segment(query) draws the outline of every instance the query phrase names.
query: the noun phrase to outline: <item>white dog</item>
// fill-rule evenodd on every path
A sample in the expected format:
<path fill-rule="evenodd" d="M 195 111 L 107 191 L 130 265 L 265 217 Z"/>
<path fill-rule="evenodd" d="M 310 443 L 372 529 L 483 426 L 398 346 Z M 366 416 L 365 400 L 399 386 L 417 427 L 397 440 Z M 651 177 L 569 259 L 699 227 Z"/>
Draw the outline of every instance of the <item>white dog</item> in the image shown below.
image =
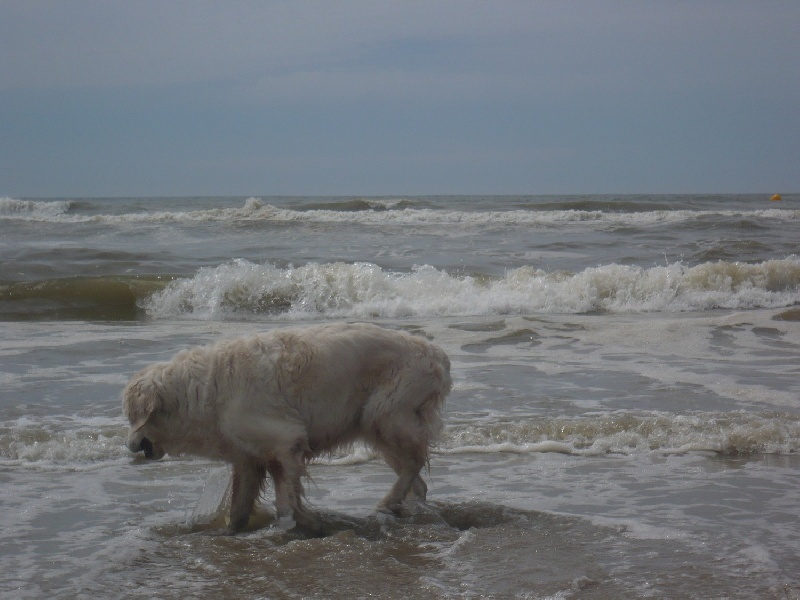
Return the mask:
<path fill-rule="evenodd" d="M 150 459 L 184 453 L 225 460 L 233 464 L 230 528 L 235 532 L 244 529 L 268 472 L 274 483 L 278 516 L 292 515 L 298 526 L 318 533 L 320 524 L 302 504 L 303 490 L 301 481 L 310 458 L 360 439 L 380 453 L 399 478 L 377 508 L 397 513 L 408 493 L 424 500 L 427 488 L 419 473 L 428 460 L 429 447 L 442 427 L 441 409 L 451 386 L 449 357 L 437 346 L 420 337 L 367 324 L 330 324 L 318 326 L 280 330 L 182 351 L 169 362 L 151 365 L 132 377 L 124 391 L 123 409 L 130 423 L 128 448 Z"/>

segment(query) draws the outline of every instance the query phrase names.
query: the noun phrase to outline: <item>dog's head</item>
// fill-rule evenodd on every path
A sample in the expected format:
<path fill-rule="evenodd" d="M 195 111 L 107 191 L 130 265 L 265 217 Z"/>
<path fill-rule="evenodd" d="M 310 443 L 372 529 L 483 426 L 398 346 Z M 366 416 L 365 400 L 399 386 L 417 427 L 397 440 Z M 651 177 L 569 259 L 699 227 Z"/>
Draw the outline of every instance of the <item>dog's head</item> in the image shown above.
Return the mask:
<path fill-rule="evenodd" d="M 158 424 L 158 414 L 163 408 L 163 388 L 147 369 L 134 376 L 127 385 L 123 393 L 123 410 L 130 423 L 127 446 L 130 451 L 135 453 L 143 451 L 145 458 L 155 460 L 162 458 L 166 454 L 162 444 Z"/>

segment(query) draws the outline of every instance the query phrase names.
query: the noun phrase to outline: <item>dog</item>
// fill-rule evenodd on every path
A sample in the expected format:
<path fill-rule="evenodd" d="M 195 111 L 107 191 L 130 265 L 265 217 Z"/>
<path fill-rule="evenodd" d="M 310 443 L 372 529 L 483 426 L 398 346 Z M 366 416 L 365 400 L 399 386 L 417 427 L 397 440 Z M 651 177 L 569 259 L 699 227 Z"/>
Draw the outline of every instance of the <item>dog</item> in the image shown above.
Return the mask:
<path fill-rule="evenodd" d="M 425 500 L 428 489 L 419 472 L 428 462 L 430 449 L 442 427 L 441 411 L 452 386 L 449 358 L 442 349 L 423 338 L 369 324 L 336 324 L 276 330 L 181 351 L 168 362 L 148 366 L 132 377 L 123 391 L 123 411 L 129 422 L 128 449 L 155 461 L 167 453 L 203 456 L 232 463 L 230 530 L 235 533 L 245 529 L 255 502 L 265 484 L 267 472 L 274 483 L 277 516 L 291 516 L 298 528 L 321 534 L 320 521 L 303 505 L 304 493 L 301 478 L 307 475 L 306 465 L 312 458 L 361 440 L 374 449 L 396 473 L 398 478 L 376 509 L 400 515 L 401 504 L 407 496 Z"/>

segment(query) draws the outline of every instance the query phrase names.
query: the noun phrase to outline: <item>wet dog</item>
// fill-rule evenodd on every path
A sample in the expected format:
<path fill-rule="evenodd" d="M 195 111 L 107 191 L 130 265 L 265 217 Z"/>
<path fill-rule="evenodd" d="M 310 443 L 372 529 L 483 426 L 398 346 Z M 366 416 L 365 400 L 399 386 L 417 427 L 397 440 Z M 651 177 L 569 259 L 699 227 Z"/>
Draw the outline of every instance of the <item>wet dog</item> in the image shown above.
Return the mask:
<path fill-rule="evenodd" d="M 298 527 L 318 533 L 319 521 L 303 504 L 302 477 L 311 458 L 361 440 L 378 452 L 396 473 L 398 478 L 377 509 L 398 513 L 407 494 L 424 500 L 428 489 L 419 473 L 428 460 L 430 447 L 442 427 L 441 410 L 451 385 L 449 357 L 437 346 L 420 337 L 367 324 L 329 324 L 304 328 L 284 329 L 182 351 L 170 361 L 149 366 L 132 377 L 123 392 L 123 410 L 130 423 L 128 448 L 156 460 L 166 454 L 189 454 L 224 460 L 233 465 L 230 528 L 235 532 L 244 529 L 268 473 L 274 484 L 278 516 L 292 515 Z"/>

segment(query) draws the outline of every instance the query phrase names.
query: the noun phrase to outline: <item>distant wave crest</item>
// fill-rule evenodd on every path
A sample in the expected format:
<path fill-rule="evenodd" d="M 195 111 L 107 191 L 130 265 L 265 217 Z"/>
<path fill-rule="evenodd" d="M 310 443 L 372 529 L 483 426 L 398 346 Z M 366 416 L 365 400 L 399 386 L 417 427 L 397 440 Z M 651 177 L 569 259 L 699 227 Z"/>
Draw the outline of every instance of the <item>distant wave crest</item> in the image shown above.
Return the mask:
<path fill-rule="evenodd" d="M 62 201 L 44 201 L 22 200 L 6 197 L 0 198 L 0 218 L 9 218 L 33 220 L 56 220 L 61 216 L 67 214 L 74 205 L 73 201 L 64 200 Z"/>
<path fill-rule="evenodd" d="M 325 208 L 318 205 L 312 208 L 300 210 L 278 207 L 250 197 L 241 208 L 221 208 L 183 212 L 167 212 L 117 216 L 108 218 L 117 221 L 250 221 L 325 223 L 346 223 L 375 226 L 390 225 L 436 226 L 447 225 L 476 226 L 496 225 L 509 226 L 536 226 L 551 227 L 580 224 L 594 224 L 604 226 L 645 226 L 678 223 L 716 216 L 779 219 L 800 219 L 800 211 L 779 209 L 712 211 L 674 210 L 660 210 L 641 212 L 609 212 L 601 210 L 533 210 L 523 209 L 496 211 L 443 210 L 410 207 L 406 202 L 353 201 Z"/>
<path fill-rule="evenodd" d="M 382 226 L 400 225 L 417 227 L 451 225 L 464 227 L 479 226 L 514 226 L 545 227 L 581 226 L 591 225 L 601 227 L 641 227 L 699 221 L 716 217 L 730 218 L 795 220 L 800 219 L 800 210 L 784 209 L 728 210 L 638 210 L 631 212 L 612 210 L 607 206 L 577 208 L 575 204 L 555 205 L 496 211 L 474 210 L 449 210 L 425 208 L 423 202 L 407 200 L 356 199 L 314 204 L 300 204 L 293 208 L 278 207 L 251 196 L 240 207 L 220 207 L 197 210 L 141 212 L 121 214 L 84 214 L 71 210 L 77 205 L 72 201 L 25 201 L 8 198 L 0 198 L 0 218 L 63 222 L 93 222 L 119 226 L 137 224 L 227 222 L 231 223 L 259 221 L 285 223 L 334 223 Z"/>

